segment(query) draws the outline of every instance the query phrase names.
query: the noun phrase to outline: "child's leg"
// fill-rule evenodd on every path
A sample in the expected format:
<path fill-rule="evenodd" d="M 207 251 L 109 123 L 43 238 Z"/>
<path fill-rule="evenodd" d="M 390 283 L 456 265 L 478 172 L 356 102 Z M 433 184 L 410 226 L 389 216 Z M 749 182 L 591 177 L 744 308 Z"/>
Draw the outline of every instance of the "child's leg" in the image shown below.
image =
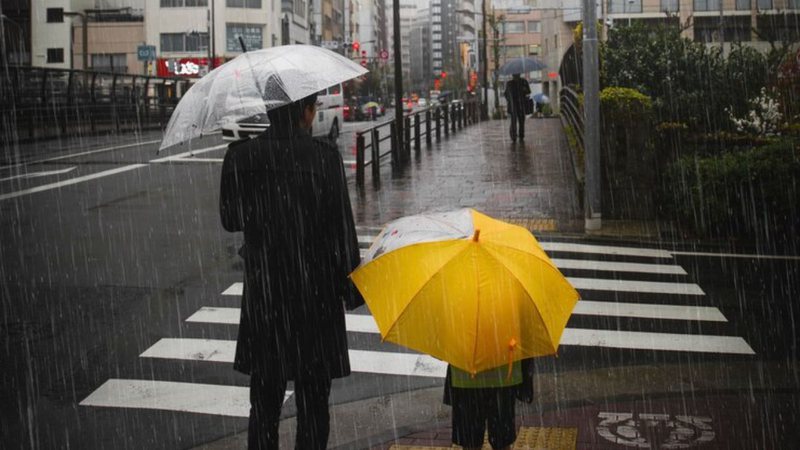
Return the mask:
<path fill-rule="evenodd" d="M 494 450 L 503 450 L 510 449 L 516 439 L 515 408 L 515 403 L 514 388 L 495 388 L 493 394 L 489 402 L 488 421 L 488 426 L 489 442 Z"/>
<path fill-rule="evenodd" d="M 452 388 L 451 393 L 452 415 L 452 442 L 462 447 L 466 450 L 478 450 L 482 447 L 483 443 L 486 426 L 486 416 L 481 404 L 481 389 Z"/>

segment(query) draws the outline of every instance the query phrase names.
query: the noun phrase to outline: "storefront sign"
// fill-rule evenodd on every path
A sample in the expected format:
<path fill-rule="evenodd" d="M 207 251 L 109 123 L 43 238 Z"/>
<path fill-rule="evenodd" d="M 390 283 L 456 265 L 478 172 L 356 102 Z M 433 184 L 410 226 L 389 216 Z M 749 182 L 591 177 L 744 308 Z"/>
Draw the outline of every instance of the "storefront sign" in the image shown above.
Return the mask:
<path fill-rule="evenodd" d="M 187 77 L 194 78 L 202 76 L 209 72 L 208 58 L 159 58 L 157 61 L 157 75 L 161 77 Z M 214 58 L 214 67 L 217 67 L 224 63 L 223 58 Z"/>

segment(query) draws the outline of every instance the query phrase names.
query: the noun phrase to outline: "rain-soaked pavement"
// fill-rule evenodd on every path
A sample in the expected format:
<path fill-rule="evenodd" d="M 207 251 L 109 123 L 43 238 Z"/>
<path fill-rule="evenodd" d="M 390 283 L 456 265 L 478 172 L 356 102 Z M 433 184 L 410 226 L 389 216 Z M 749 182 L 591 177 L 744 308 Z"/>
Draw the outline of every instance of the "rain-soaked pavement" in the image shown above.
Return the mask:
<path fill-rule="evenodd" d="M 0 424 L 1 448 L 243 448 L 248 408 L 248 378 L 235 373 L 230 364 L 236 336 L 242 268 L 236 253 L 242 237 L 223 232 L 217 214 L 219 172 L 225 145 L 212 135 L 187 148 L 156 156 L 157 132 L 119 138 L 86 138 L 61 151 L 52 143 L 23 147 L 28 164 L 0 166 L 0 255 L 2 259 L 2 380 Z M 546 250 L 583 296 L 565 332 L 558 357 L 537 360 L 534 404 L 517 404 L 523 436 L 555 436 L 579 448 L 793 448 L 798 441 L 799 379 L 797 340 L 800 258 L 733 253 L 721 243 L 679 241 L 652 235 L 583 236 L 572 169 L 557 120 L 528 120 L 528 139 L 524 146 L 506 141 L 505 123 L 495 122 L 469 127 L 420 152 L 400 175 L 383 167 L 381 189 L 355 187 L 351 175 L 351 199 L 364 247 L 384 223 L 402 215 L 467 206 L 532 227 Z M 381 341 L 366 309 L 362 308 L 347 316 L 353 376 L 334 382 L 330 446 L 342 448 L 386 448 L 391 445 L 447 445 L 450 410 L 440 404 L 444 364 Z M 282 428 L 282 448 L 291 448 L 295 406 L 288 396 Z M 339 144 L 346 160 L 352 160 L 352 128 L 347 128 Z"/>

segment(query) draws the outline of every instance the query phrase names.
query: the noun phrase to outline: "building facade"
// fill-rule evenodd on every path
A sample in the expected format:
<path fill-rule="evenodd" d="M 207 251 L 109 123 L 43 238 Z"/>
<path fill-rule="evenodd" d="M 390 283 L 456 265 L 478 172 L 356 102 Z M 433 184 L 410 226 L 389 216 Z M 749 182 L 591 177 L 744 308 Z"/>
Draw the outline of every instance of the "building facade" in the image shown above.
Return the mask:
<path fill-rule="evenodd" d="M 415 16 L 410 33 L 409 44 L 410 64 L 409 73 L 411 90 L 419 92 L 428 92 L 432 87 L 432 75 L 433 71 L 432 64 L 432 24 L 431 7 L 416 9 Z"/>

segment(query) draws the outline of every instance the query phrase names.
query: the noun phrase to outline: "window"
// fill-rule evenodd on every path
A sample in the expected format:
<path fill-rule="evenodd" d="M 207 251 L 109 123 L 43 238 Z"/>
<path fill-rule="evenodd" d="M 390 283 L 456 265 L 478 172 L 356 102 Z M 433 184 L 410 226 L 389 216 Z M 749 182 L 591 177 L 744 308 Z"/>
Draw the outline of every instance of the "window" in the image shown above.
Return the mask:
<path fill-rule="evenodd" d="M 294 0 L 293 4 L 294 8 L 294 14 L 299 17 L 301 18 L 305 18 L 306 17 L 307 3 L 305 0 Z M 249 0 L 247 1 L 251 1 L 253 0 Z"/>
<path fill-rule="evenodd" d="M 195 52 L 207 50 L 209 41 L 207 33 L 195 33 L 162 33 L 160 36 L 160 52 Z"/>
<path fill-rule="evenodd" d="M 720 7 L 720 0 L 694 0 L 694 11 L 719 11 Z"/>
<path fill-rule="evenodd" d="M 539 33 L 541 30 L 541 25 L 540 21 L 529 21 L 527 22 L 528 26 L 528 32 L 531 33 Z"/>
<path fill-rule="evenodd" d="M 64 48 L 47 48 L 47 63 L 64 63 Z"/>
<path fill-rule="evenodd" d="M 509 21 L 503 23 L 503 29 L 506 34 L 516 34 L 525 33 L 525 21 Z"/>
<path fill-rule="evenodd" d="M 226 7 L 232 7 L 245 8 L 260 9 L 262 6 L 262 0 L 226 0 Z"/>
<path fill-rule="evenodd" d="M 46 8 L 46 23 L 62 23 L 64 15 L 63 14 L 63 8 Z"/>
<path fill-rule="evenodd" d="M 516 58 L 526 56 L 526 46 L 508 45 L 510 46 L 503 46 L 502 50 L 505 57 L 509 59 L 512 58 Z"/>
<path fill-rule="evenodd" d="M 661 0 L 660 11 L 669 13 L 674 12 L 679 12 L 679 6 L 680 0 Z"/>
<path fill-rule="evenodd" d="M 642 13 L 642 0 L 609 0 L 609 13 Z"/>
<path fill-rule="evenodd" d="M 116 53 L 112 54 L 91 54 L 91 64 L 93 70 L 104 72 L 127 73 L 127 55 L 123 53 Z"/>
<path fill-rule="evenodd" d="M 162 8 L 173 7 L 204 7 L 208 6 L 208 0 L 160 0 L 160 5 Z"/>
<path fill-rule="evenodd" d="M 773 9 L 773 5 L 772 0 L 757 0 L 757 8 L 760 10 L 769 10 Z"/>
<path fill-rule="evenodd" d="M 540 55 L 541 53 L 541 46 L 537 44 L 530 44 L 528 47 L 528 51 L 529 55 Z"/>
<path fill-rule="evenodd" d="M 226 29 L 226 50 L 233 52 L 241 51 L 241 46 L 239 42 L 241 36 L 248 51 L 263 48 L 263 26 L 258 24 L 246 24 L 228 23 Z"/>
<path fill-rule="evenodd" d="M 749 0 L 736 0 L 736 9 L 739 10 L 750 10 L 751 8 L 751 1 Z"/>

